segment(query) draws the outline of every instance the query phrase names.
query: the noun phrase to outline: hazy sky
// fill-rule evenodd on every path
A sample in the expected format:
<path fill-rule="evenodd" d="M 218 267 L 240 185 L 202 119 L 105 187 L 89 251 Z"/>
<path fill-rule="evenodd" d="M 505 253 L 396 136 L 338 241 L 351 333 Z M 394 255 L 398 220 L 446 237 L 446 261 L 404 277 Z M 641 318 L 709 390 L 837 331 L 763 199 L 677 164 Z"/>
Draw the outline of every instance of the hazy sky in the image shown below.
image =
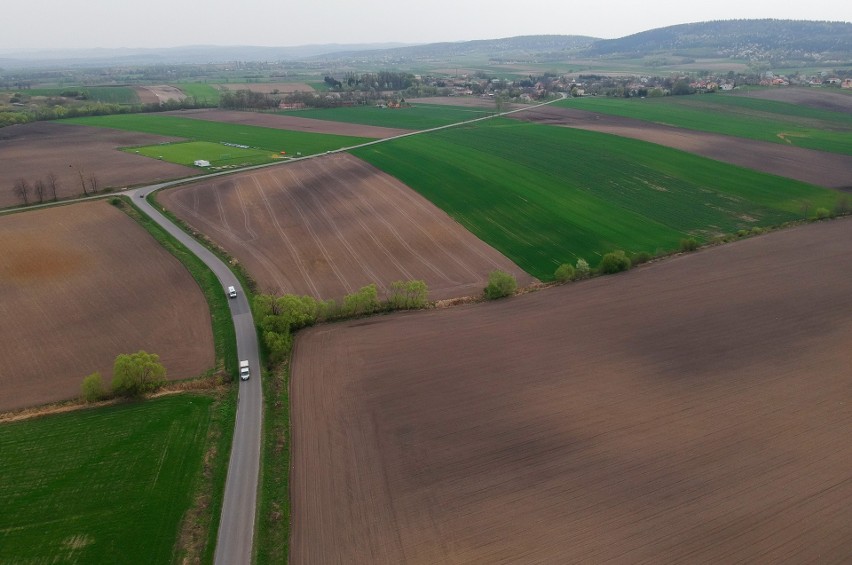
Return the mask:
<path fill-rule="evenodd" d="M 81 3 L 63 0 L 6 1 L 0 15 L 0 49 L 37 48 L 124 47 L 166 47 L 203 44 L 230 45 L 290 46 L 311 44 L 391 42 L 422 43 L 496 38 L 532 34 L 571 34 L 613 38 L 663 26 L 708 20 L 759 18 L 852 21 L 852 4 L 847 0 L 812 0 L 794 3 L 775 0 L 716 0 L 712 2 L 612 0 L 513 2 L 501 0 L 416 0 L 412 2 L 363 0 L 210 0 L 206 2 L 189 2 L 185 0 L 85 0 Z"/>

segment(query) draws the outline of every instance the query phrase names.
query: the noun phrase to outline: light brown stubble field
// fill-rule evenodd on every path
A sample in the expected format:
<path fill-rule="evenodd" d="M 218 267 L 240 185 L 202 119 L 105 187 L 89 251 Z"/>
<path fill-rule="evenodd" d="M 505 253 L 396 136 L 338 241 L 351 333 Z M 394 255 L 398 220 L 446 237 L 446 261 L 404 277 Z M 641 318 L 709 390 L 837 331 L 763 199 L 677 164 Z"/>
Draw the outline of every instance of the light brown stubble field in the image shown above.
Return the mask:
<path fill-rule="evenodd" d="M 187 270 L 132 219 L 103 200 L 0 216 L 0 240 L 4 243 L 0 259 L 0 279 L 3 287 L 0 302 L 0 359 L 4 360 L 0 369 L 0 412 L 78 397 L 83 376 L 100 370 L 106 385 L 110 383 L 115 355 L 143 350 L 160 355 L 169 379 L 194 377 L 213 367 L 214 357 L 210 312 L 203 294 Z"/>
<path fill-rule="evenodd" d="M 421 279 L 427 282 L 432 300 L 481 294 L 490 271 L 498 269 L 513 273 L 522 285 L 534 280 L 493 249 L 462 228 L 458 223 L 405 185 L 351 155 L 339 154 L 188 185 L 164 192 L 159 198 L 165 207 L 216 242 L 243 265 L 264 292 L 302 294 L 324 299 L 339 299 L 367 284 L 376 283 L 381 298 L 392 281 Z"/>
<path fill-rule="evenodd" d="M 852 218 L 791 229 L 641 267 L 629 273 L 587 281 L 493 303 L 372 318 L 311 328 L 297 337 L 292 366 L 292 563 L 549 563 L 654 562 L 844 562 L 852 553 L 852 347 Z"/>

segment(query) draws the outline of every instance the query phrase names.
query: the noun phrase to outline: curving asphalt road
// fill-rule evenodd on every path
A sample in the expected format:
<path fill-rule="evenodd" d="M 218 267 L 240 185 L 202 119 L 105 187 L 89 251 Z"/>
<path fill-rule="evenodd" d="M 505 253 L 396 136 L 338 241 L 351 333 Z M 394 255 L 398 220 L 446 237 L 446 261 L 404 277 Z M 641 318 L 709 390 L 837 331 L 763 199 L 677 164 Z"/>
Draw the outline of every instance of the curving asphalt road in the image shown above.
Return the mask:
<path fill-rule="evenodd" d="M 262 395 L 259 352 L 255 326 L 247 298 L 238 280 L 225 263 L 159 212 L 145 197 L 152 192 L 168 187 L 258 169 L 319 157 L 323 154 L 316 154 L 289 160 L 247 167 L 238 170 L 213 173 L 126 190 L 119 193 L 129 196 L 138 207 L 203 261 L 216 275 L 223 287 L 233 286 L 237 289 L 238 297 L 229 301 L 236 332 L 238 359 L 249 360 L 252 378 L 240 382 L 236 420 L 214 560 L 216 565 L 239 565 L 252 563 L 253 541 L 259 479 L 262 420 Z M 556 102 L 553 100 L 501 113 L 409 133 L 330 151 L 325 154 L 344 152 L 360 147 L 383 143 L 399 138 L 441 130 L 527 110 Z M 1 210 L 0 214 L 22 210 L 66 204 L 70 201 Z M 74 199 L 78 201 L 107 198 L 116 194 L 107 194 Z"/>
<path fill-rule="evenodd" d="M 248 381 L 240 381 L 234 433 L 215 554 L 215 563 L 220 565 L 251 564 L 258 484 L 261 440 L 262 396 L 259 353 L 256 330 L 247 298 L 238 280 L 225 263 L 175 225 L 144 198 L 148 193 L 173 183 L 164 183 L 141 188 L 127 192 L 139 208 L 199 257 L 216 275 L 223 287 L 234 286 L 238 293 L 236 298 L 229 301 L 236 334 L 238 356 L 240 360 L 249 360 L 251 377 Z"/>

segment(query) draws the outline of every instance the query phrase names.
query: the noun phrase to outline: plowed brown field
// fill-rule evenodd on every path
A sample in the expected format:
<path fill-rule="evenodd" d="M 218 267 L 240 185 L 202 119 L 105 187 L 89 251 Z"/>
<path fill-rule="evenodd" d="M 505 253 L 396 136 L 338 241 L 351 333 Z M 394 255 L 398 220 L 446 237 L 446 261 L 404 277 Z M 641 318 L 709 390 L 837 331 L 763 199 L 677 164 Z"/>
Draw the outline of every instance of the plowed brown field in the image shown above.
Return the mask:
<path fill-rule="evenodd" d="M 166 113 L 177 115 L 181 117 L 212 121 L 264 127 L 287 130 L 360 137 L 379 138 L 387 138 L 407 133 L 411 130 L 399 129 L 314 119 L 289 115 L 269 114 L 256 112 L 223 110 L 209 110 L 205 109 L 173 112 Z"/>
<path fill-rule="evenodd" d="M 734 91 L 733 95 L 785 102 L 816 108 L 848 113 L 852 112 L 852 94 L 845 93 L 841 90 L 835 90 L 828 88 L 796 87 L 788 88 L 773 88 L 740 92 Z"/>
<path fill-rule="evenodd" d="M 64 198 L 82 194 L 78 172 L 82 170 L 87 183 L 91 174 L 95 173 L 100 188 L 121 187 L 194 175 L 198 172 L 191 168 L 117 151 L 118 147 L 156 144 L 174 139 L 152 135 L 101 128 L 64 124 L 53 122 L 37 122 L 28 124 L 11 126 L 0 129 L 0 207 L 22 205 L 21 201 L 13 192 L 14 183 L 21 177 L 32 186 L 39 179 L 45 180 L 48 172 L 54 172 L 58 178 L 57 197 Z"/>
<path fill-rule="evenodd" d="M 170 378 L 185 378 L 199 375 L 215 363 L 209 308 L 199 288 L 186 269 L 141 227 L 123 213 L 105 202 L 93 202 L 0 216 L 0 280 L 2 284 L 0 322 L 0 412 L 79 396 L 82 377 L 99 370 L 109 384 L 115 355 L 141 350 L 159 354 Z"/>
<path fill-rule="evenodd" d="M 491 270 L 500 269 L 515 274 L 522 285 L 533 280 L 498 252 L 470 234 L 447 215 L 400 182 L 352 156 L 340 154 L 194 184 L 164 192 L 159 200 L 179 217 L 217 242 L 248 269 L 262 290 L 337 299 L 368 284 L 376 283 L 381 294 L 394 280 L 426 280 L 432 300 L 480 293 Z"/>
<path fill-rule="evenodd" d="M 720 161 L 733 164 L 830 188 L 847 188 L 851 186 L 852 156 L 829 153 L 765 142 L 685 129 L 628 118 L 568 108 L 544 106 L 510 115 L 515 119 L 602 132 L 645 141 L 679 149 Z"/>
<path fill-rule="evenodd" d="M 852 218 L 809 225 L 691 254 L 625 273 L 491 303 L 319 326 L 298 334 L 292 366 L 293 469 L 291 563 L 623 563 L 846 562 L 852 554 L 852 280 Z"/>

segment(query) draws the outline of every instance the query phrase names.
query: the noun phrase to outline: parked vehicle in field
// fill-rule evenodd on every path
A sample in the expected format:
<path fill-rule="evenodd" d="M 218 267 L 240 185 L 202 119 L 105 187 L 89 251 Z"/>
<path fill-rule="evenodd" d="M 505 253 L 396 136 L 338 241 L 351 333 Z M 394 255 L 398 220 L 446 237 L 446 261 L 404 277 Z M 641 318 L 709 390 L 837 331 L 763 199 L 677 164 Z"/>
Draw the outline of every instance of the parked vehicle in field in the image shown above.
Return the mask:
<path fill-rule="evenodd" d="M 249 361 L 247 360 L 241 360 L 239 367 L 240 379 L 244 381 L 248 380 L 250 376 Z"/>

